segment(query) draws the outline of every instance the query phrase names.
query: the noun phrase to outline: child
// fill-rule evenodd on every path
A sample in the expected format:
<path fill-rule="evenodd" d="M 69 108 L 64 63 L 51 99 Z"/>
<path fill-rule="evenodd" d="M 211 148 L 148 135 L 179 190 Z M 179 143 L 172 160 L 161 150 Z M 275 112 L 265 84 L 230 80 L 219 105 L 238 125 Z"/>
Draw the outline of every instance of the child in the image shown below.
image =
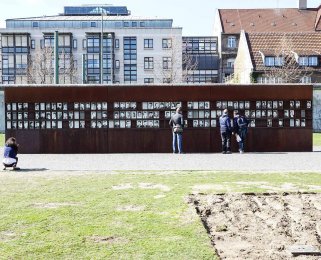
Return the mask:
<path fill-rule="evenodd" d="M 16 167 L 16 166 L 18 162 L 17 154 L 18 152 L 18 144 L 16 143 L 16 139 L 13 137 L 11 137 L 6 141 L 4 151 L 4 156 L 3 160 L 4 170 L 6 170 L 6 167 L 13 167 L 13 170 L 20 170 L 20 168 Z"/>

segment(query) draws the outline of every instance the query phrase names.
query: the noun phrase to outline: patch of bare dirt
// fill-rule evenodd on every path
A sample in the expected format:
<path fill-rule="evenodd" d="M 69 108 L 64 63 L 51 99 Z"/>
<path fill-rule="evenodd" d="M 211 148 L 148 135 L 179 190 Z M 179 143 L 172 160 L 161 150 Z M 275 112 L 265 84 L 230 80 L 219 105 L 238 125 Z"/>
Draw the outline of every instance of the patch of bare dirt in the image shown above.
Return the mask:
<path fill-rule="evenodd" d="M 129 205 L 123 205 L 116 208 L 118 209 L 116 210 L 121 211 L 133 211 L 131 212 L 139 211 L 143 211 L 145 208 L 145 206 Z"/>
<path fill-rule="evenodd" d="M 296 256 L 295 259 L 320 259 L 321 254 L 321 194 L 303 193 L 287 194 L 289 193 L 277 194 L 237 194 L 200 195 L 194 195 L 190 197 L 190 202 L 193 203 L 202 220 L 203 223 L 209 234 L 218 256 L 222 259 L 290 259 L 294 258 L 293 249 L 304 250 Z M 303 251 L 311 251 L 312 247 L 314 250 L 314 256 Z"/>
<path fill-rule="evenodd" d="M 17 234 L 12 231 L 3 231 L 1 232 L 0 233 L 0 241 L 3 242 L 9 241 L 15 239 L 17 236 Z"/>
<path fill-rule="evenodd" d="M 70 202 L 64 202 L 62 203 L 36 203 L 32 204 L 32 207 L 38 208 L 42 208 L 55 209 L 60 207 L 73 206 L 78 206 L 82 205 L 80 203 Z"/>
<path fill-rule="evenodd" d="M 120 184 L 115 186 L 112 186 L 112 189 L 115 190 L 124 190 L 131 189 L 133 188 L 132 184 L 128 183 L 124 184 Z"/>
<path fill-rule="evenodd" d="M 95 235 L 87 237 L 86 236 L 86 240 L 96 243 L 107 244 L 114 244 L 127 243 L 128 241 L 129 240 L 120 237 L 110 236 L 102 236 Z"/>
<path fill-rule="evenodd" d="M 167 185 L 161 184 L 144 183 L 139 183 L 139 188 L 144 189 L 158 189 L 162 191 L 167 192 L 171 190 Z"/>

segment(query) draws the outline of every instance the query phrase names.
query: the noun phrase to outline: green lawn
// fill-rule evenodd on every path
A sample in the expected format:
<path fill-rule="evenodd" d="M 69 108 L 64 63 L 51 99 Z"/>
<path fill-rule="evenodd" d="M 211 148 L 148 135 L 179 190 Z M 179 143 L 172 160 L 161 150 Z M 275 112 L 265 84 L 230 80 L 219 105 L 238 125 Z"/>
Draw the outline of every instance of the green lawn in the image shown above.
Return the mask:
<path fill-rule="evenodd" d="M 321 192 L 321 179 L 319 174 L 309 173 L 266 173 L 248 173 L 196 172 L 126 172 L 100 173 L 90 173 L 84 174 L 67 172 L 63 173 L 43 172 L 36 174 L 29 172 L 8 172 L 0 174 L 0 209 L 0 259 L 216 259 L 207 234 L 194 210 L 186 204 L 188 194 L 198 192 L 205 193 L 230 192 L 260 192 L 273 189 L 287 190 L 283 187 L 292 187 L 292 191 L 315 189 L 318 185 Z"/>
<path fill-rule="evenodd" d="M 321 146 L 321 133 L 314 133 L 313 136 L 313 145 L 316 146 Z"/>
<path fill-rule="evenodd" d="M 4 146 L 5 142 L 5 135 L 4 134 L 0 134 L 0 147 L 3 146 Z"/>

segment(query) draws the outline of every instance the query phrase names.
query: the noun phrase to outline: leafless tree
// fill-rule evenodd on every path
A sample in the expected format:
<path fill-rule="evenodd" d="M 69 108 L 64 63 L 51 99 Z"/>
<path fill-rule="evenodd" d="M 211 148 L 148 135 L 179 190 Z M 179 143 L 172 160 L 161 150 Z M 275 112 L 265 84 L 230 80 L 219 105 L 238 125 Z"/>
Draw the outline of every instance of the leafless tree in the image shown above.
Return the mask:
<path fill-rule="evenodd" d="M 182 81 L 185 82 L 192 82 L 192 80 L 190 79 L 192 76 L 193 71 L 197 69 L 198 65 L 198 60 L 196 59 L 190 54 L 186 52 L 185 51 L 182 55 L 182 70 L 183 68 L 182 75 Z"/>
<path fill-rule="evenodd" d="M 168 83 L 172 84 L 179 83 L 184 83 L 188 81 L 188 79 L 191 75 L 191 71 L 197 67 L 197 61 L 188 53 L 182 53 L 182 42 L 174 37 L 171 37 L 171 42 L 169 48 L 165 51 L 167 52 L 160 60 L 156 61 L 155 66 L 155 77 L 158 82 Z"/>
<path fill-rule="evenodd" d="M 54 49 L 51 47 L 46 47 L 36 50 L 29 58 L 27 73 L 28 83 L 33 84 L 50 84 L 54 83 Z M 59 55 L 59 83 L 77 83 L 77 67 L 72 53 L 61 52 Z"/>
<path fill-rule="evenodd" d="M 273 55 L 275 58 L 275 62 L 274 66 L 269 67 L 265 66 L 264 75 L 271 81 L 277 81 L 280 83 L 299 83 L 302 77 L 307 76 L 305 77 L 311 76 L 313 70 L 309 67 L 304 67 L 299 65 L 299 59 L 298 55 L 295 51 L 294 46 L 290 38 L 285 35 L 281 38 L 277 47 L 273 50 L 274 54 Z"/>

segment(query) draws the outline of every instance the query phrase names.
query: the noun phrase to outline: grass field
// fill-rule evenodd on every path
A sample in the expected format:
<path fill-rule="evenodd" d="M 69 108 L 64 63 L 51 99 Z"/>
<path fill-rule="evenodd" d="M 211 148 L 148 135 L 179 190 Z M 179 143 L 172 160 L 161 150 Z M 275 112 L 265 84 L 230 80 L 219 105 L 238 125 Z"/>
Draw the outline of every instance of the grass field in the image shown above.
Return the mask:
<path fill-rule="evenodd" d="M 215 255 L 206 232 L 194 209 L 187 204 L 187 196 L 192 193 L 240 192 L 261 192 L 269 190 L 286 191 L 308 190 L 321 191 L 321 179 L 319 174 L 310 174 L 298 173 L 286 174 L 268 173 L 246 174 L 214 172 L 113 172 L 108 174 L 100 173 L 42 172 L 38 173 L 26 172 L 4 172 L 0 174 L 0 208 L 0 256 L 4 259 L 216 259 Z"/>
<path fill-rule="evenodd" d="M 314 133 L 313 136 L 313 145 L 316 146 L 321 146 L 321 133 Z"/>
<path fill-rule="evenodd" d="M 5 141 L 5 135 L 4 134 L 0 134 L 0 147 L 4 145 Z"/>

